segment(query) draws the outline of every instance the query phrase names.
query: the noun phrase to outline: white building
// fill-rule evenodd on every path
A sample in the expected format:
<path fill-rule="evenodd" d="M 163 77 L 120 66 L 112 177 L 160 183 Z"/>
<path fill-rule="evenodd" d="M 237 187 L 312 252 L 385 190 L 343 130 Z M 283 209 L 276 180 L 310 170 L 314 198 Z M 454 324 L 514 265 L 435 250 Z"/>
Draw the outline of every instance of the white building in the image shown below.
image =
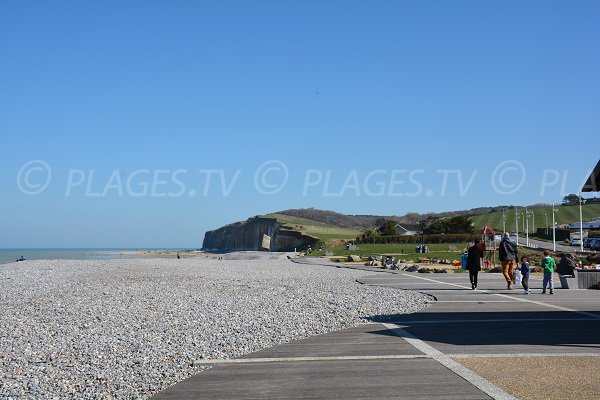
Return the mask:
<path fill-rule="evenodd" d="M 417 235 L 421 233 L 415 230 L 409 230 L 399 224 L 396 224 L 395 227 L 397 234 L 397 235 L 404 236 L 408 236 Z"/>

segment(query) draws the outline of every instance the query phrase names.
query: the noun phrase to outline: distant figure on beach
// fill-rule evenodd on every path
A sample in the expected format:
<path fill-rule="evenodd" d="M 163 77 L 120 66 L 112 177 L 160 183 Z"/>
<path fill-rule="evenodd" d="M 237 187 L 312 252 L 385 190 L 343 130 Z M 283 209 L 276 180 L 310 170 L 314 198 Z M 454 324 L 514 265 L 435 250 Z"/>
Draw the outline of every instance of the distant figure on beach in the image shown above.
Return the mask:
<path fill-rule="evenodd" d="M 512 291 L 513 285 L 513 273 L 516 263 L 518 259 L 518 252 L 516 243 L 511 240 L 509 232 L 505 232 L 499 246 L 499 258 L 502 264 L 502 272 L 505 279 L 507 283 L 507 289 Z"/>
<path fill-rule="evenodd" d="M 530 274 L 530 265 L 527 257 L 523 256 L 521 260 L 521 265 L 520 269 L 522 277 L 521 282 L 524 289 L 524 294 L 528 295 L 530 292 L 528 283 Z"/>
<path fill-rule="evenodd" d="M 575 270 L 577 266 L 573 259 L 573 255 L 564 253 L 562 256 L 560 261 L 556 272 L 560 275 L 570 277 L 575 277 Z"/>
<path fill-rule="evenodd" d="M 180 257 L 180 253 L 178 251 L 176 256 L 178 260 L 179 259 L 182 257 Z"/>
<path fill-rule="evenodd" d="M 483 250 L 480 245 L 481 243 L 480 239 L 476 239 L 474 245 L 468 249 L 467 258 L 467 269 L 469 272 L 469 277 L 471 284 L 473 290 L 477 288 L 478 272 L 481 271 L 481 264 L 484 254 Z"/>
<path fill-rule="evenodd" d="M 15 261 L 18 262 L 25 261 L 25 258 L 22 256 Z"/>
<path fill-rule="evenodd" d="M 551 293 L 549 294 L 553 294 L 554 285 L 553 278 L 553 274 L 556 267 L 556 262 L 550 254 L 550 251 L 546 250 L 544 252 L 544 257 L 541 262 L 541 266 L 543 269 L 543 289 L 542 294 L 546 294 L 546 289 L 548 285 Z"/>

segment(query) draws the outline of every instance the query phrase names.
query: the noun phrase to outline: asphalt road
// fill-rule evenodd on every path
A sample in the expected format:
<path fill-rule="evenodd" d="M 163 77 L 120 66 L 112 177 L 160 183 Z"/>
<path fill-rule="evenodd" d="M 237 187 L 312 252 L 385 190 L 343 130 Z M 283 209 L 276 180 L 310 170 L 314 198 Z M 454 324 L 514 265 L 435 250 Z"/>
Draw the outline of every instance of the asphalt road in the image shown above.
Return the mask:
<path fill-rule="evenodd" d="M 553 245 L 552 241 L 547 241 L 529 238 L 529 246 L 535 248 L 553 250 Z M 556 252 L 565 252 L 574 253 L 580 251 L 580 246 L 574 246 L 566 245 L 562 242 L 557 241 L 556 246 Z M 526 237 L 519 237 L 519 244 L 526 247 L 527 241 Z M 598 253 L 598 251 L 592 251 L 588 249 L 583 249 L 588 253 Z"/>
<path fill-rule="evenodd" d="M 540 240 L 529 238 L 529 244 L 531 248 L 537 246 L 538 248 L 552 250 L 553 248 L 553 243 L 551 242 Z M 571 246 L 565 245 L 560 242 L 556 242 L 556 251 L 561 252 L 575 252 L 580 250 L 580 246 Z M 526 237 L 519 237 L 519 244 L 526 247 L 527 242 Z"/>

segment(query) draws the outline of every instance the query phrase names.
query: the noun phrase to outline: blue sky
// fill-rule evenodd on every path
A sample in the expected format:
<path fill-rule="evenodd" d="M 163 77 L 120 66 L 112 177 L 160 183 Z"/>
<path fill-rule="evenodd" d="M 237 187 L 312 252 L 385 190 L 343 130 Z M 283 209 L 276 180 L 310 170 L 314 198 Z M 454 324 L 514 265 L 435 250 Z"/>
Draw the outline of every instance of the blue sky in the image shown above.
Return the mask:
<path fill-rule="evenodd" d="M 7 1 L 0 2 L 0 131 L 2 155 L 0 159 L 0 247 L 201 247 L 204 231 L 260 213 L 299 207 L 317 207 L 347 213 L 384 215 L 453 210 L 483 206 L 560 201 L 562 194 L 576 192 L 599 158 L 600 98 L 600 3 L 593 1 L 174 1 L 31 2 Z M 40 165 L 51 168 L 50 178 L 42 169 L 26 170 Z M 230 192 L 221 190 L 221 175 Z"/>

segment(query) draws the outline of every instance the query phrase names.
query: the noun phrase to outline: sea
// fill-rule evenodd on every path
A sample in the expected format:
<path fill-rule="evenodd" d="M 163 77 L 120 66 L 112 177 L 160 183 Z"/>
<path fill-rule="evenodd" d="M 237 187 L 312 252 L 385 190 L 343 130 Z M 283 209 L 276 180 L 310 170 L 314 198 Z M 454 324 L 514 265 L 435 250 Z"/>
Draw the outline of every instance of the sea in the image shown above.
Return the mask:
<path fill-rule="evenodd" d="M 29 249 L 0 249 L 0 265 L 14 262 L 22 257 L 28 260 L 55 260 L 59 259 L 72 260 L 105 260 L 125 258 L 143 258 L 143 255 L 135 252 L 165 250 L 182 250 L 180 249 L 132 248 L 92 249 L 94 248 L 86 249 L 82 248 L 72 249 L 54 249 L 33 248 Z"/>

